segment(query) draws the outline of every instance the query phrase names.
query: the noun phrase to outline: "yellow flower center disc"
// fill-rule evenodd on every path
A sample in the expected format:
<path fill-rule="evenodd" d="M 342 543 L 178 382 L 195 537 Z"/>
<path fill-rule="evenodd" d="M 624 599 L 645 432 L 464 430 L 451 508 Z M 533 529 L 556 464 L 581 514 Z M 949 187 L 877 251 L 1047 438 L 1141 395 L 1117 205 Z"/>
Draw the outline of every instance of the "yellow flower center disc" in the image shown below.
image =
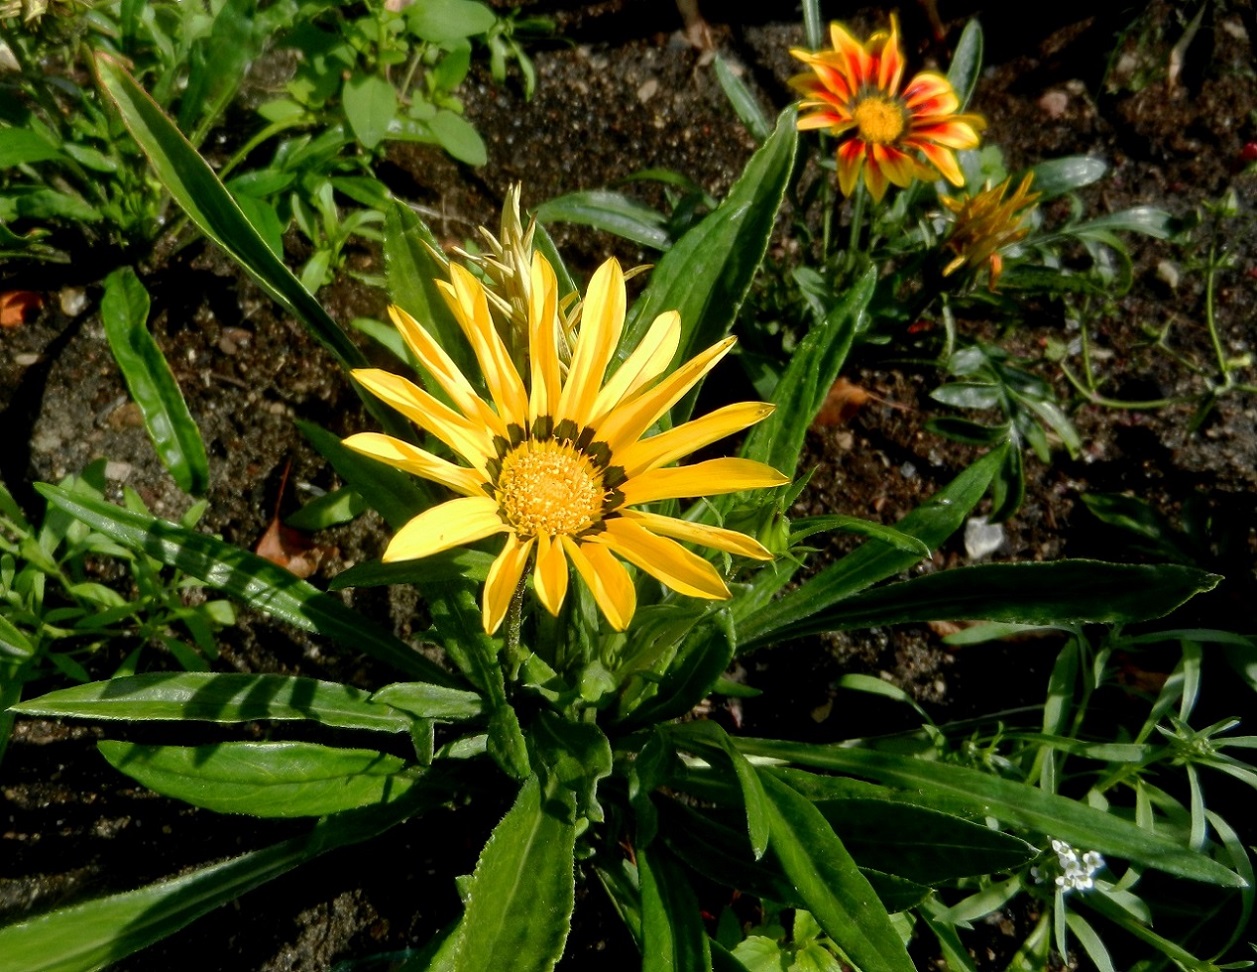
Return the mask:
<path fill-rule="evenodd" d="M 524 441 L 503 457 L 497 484 L 497 499 L 505 516 L 518 535 L 525 537 L 543 534 L 576 536 L 593 527 L 600 519 L 606 492 L 601 473 L 584 453 L 564 441 Z"/>
<path fill-rule="evenodd" d="M 861 100 L 854 109 L 852 116 L 857 125 L 860 136 L 864 141 L 883 145 L 895 142 L 903 132 L 905 126 L 903 110 L 898 105 L 889 99 L 873 96 Z"/>

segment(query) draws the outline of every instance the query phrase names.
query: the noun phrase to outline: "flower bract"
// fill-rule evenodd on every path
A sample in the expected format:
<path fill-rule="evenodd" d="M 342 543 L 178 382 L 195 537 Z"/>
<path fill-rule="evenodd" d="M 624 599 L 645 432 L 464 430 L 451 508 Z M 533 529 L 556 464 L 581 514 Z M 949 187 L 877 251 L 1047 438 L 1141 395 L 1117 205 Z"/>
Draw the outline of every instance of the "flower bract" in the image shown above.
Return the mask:
<path fill-rule="evenodd" d="M 459 496 L 420 513 L 398 531 L 383 556 L 386 562 L 420 558 L 499 535 L 506 539 L 489 571 L 483 599 L 483 625 L 490 634 L 501 625 L 513 595 L 531 563 L 535 595 L 548 612 L 558 614 L 567 593 L 571 563 L 614 629 L 625 630 L 634 614 L 637 594 L 625 560 L 679 593 L 712 600 L 730 597 L 717 569 L 678 540 L 756 559 L 772 559 L 759 542 L 735 531 L 647 511 L 647 503 L 783 485 L 789 479 L 763 463 L 737 458 L 715 458 L 675 468 L 674 461 L 767 417 L 773 406 L 757 402 L 732 404 L 654 435 L 646 434 L 731 348 L 735 339 L 725 339 L 668 373 L 682 333 L 677 312 L 660 314 L 635 350 L 612 369 L 627 312 L 624 275 L 613 259 L 595 272 L 585 297 L 569 365 L 561 359 L 559 348 L 569 330 L 559 308 L 557 276 L 543 256 L 534 252 L 529 270 L 527 363 L 521 374 L 492 320 L 486 288 L 465 268 L 451 263 L 449 281 L 438 284 L 473 350 L 487 395 L 481 395 L 424 326 L 396 306 L 390 315 L 422 367 L 439 387 L 430 392 L 400 376 L 376 369 L 355 370 L 356 381 L 439 440 L 460 462 L 379 432 L 353 435 L 344 444 L 395 467 L 447 486 Z"/>
<path fill-rule="evenodd" d="M 812 69 L 791 79 L 791 85 L 802 94 L 799 130 L 824 130 L 841 140 L 837 149 L 838 180 L 843 194 L 851 195 L 861 175 L 873 198 L 881 201 L 890 183 L 906 188 L 915 178 L 930 180 L 940 175 L 958 187 L 964 182 L 954 151 L 976 148 L 984 121 L 976 115 L 958 113 L 959 99 L 947 78 L 933 71 L 918 72 L 901 91 L 905 62 L 900 46 L 897 19 L 892 15 L 890 32 L 877 32 L 862 45 L 839 23 L 830 24 L 832 50 L 814 52 L 794 48 L 790 53 Z"/>
<path fill-rule="evenodd" d="M 941 203 L 956 216 L 953 227 L 944 245 L 955 254 L 954 259 L 942 270 L 945 277 L 965 265 L 975 269 L 987 263 L 989 270 L 989 290 L 996 290 L 1003 266 L 1001 250 L 1024 239 L 1031 230 L 1027 217 L 1039 198 L 1039 194 L 1030 192 L 1033 175 L 1027 174 L 1012 195 L 1008 195 L 1012 177 L 975 195 L 958 198 L 940 196 Z"/>

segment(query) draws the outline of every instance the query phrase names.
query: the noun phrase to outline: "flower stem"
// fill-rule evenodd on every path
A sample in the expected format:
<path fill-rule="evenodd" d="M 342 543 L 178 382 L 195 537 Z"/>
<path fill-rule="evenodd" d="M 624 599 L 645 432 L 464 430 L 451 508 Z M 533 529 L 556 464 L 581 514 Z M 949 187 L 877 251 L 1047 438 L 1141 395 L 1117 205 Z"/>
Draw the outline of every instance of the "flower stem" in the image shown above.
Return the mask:
<path fill-rule="evenodd" d="M 512 597 L 505 621 L 505 636 L 504 659 L 508 676 L 513 680 L 517 677 L 519 669 L 525 659 L 521 646 L 522 609 L 525 585 L 525 578 L 521 578 Z"/>

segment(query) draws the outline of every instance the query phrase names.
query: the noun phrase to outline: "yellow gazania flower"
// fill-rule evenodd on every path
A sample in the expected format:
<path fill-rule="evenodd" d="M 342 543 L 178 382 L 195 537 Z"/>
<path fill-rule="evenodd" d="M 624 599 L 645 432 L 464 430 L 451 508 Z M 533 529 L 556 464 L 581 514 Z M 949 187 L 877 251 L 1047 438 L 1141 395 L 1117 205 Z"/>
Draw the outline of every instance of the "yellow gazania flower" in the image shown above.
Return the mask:
<path fill-rule="evenodd" d="M 735 340 L 728 337 L 665 376 L 680 339 L 680 319 L 676 311 L 659 315 L 638 347 L 607 377 L 623 329 L 626 307 L 624 277 L 616 260 L 609 260 L 595 272 L 583 304 L 581 323 L 566 375 L 559 357 L 560 328 L 556 276 L 543 255 L 532 254 L 529 293 L 527 378 L 520 375 L 492 321 L 485 287 L 464 268 L 451 263 L 449 282 L 438 283 L 477 357 L 490 402 L 481 397 L 423 326 L 395 306 L 390 314 L 423 368 L 437 382 L 449 405 L 404 378 L 376 369 L 356 369 L 353 376 L 369 391 L 439 439 L 467 464 L 462 466 L 385 434 L 361 433 L 344 440 L 349 447 L 411 473 L 443 484 L 461 496 L 422 512 L 398 531 L 383 556 L 386 562 L 420 558 L 503 533 L 507 539 L 489 571 L 483 599 L 483 625 L 488 633 L 496 632 L 531 559 L 537 599 L 554 615 L 565 600 L 571 561 L 615 630 L 626 629 L 637 605 L 634 584 L 621 558 L 683 594 L 721 600 L 731 594 L 714 566 L 676 541 L 691 542 L 759 560 L 772 557 L 754 538 L 729 530 L 640 510 L 650 502 L 782 485 L 789 479 L 765 464 L 738 458 L 713 459 L 668 469 L 669 463 L 769 416 L 773 406 L 759 402 L 733 404 L 650 437 L 644 434 L 729 351 Z"/>
<path fill-rule="evenodd" d="M 842 140 L 837 150 L 839 184 L 843 193 L 851 196 L 861 172 L 873 199 L 881 201 L 889 183 L 906 188 L 914 178 L 933 180 L 938 173 L 958 187 L 964 183 L 954 150 L 976 148 L 984 121 L 976 115 L 958 114 L 959 100 L 947 78 L 935 72 L 919 72 L 900 93 L 905 64 L 899 41 L 897 17 L 891 16 L 891 33 L 877 32 L 862 46 L 838 22 L 830 25 L 833 50 L 820 52 L 792 49 L 791 54 L 811 67 L 811 72 L 792 77 L 790 84 L 803 95 L 799 130 L 823 129 Z M 914 156 L 915 151 L 925 157 L 927 165 Z"/>
<path fill-rule="evenodd" d="M 943 276 L 948 276 L 965 264 L 975 269 L 986 263 L 989 269 L 989 290 L 996 291 L 1003 266 L 1001 250 L 1025 238 L 1031 230 L 1026 217 L 1041 195 L 1029 192 L 1033 178 L 1033 173 L 1026 175 L 1013 195 L 1005 198 L 1011 185 L 1011 177 L 971 197 L 957 198 L 943 196 L 939 199 L 956 217 L 950 234 L 944 246 L 957 255 L 943 270 Z"/>

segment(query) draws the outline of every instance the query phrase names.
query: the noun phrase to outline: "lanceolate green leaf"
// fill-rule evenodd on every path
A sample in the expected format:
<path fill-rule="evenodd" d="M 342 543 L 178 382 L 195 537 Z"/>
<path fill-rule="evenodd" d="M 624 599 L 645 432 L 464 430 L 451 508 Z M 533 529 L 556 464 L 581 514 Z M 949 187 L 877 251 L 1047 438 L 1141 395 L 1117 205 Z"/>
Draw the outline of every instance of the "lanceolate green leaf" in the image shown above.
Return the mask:
<path fill-rule="evenodd" d="M 404 642 L 331 597 L 277 565 L 224 542 L 145 515 L 135 513 L 84 496 L 74 495 L 46 484 L 37 484 L 35 488 L 53 504 L 124 546 L 144 553 L 164 564 L 175 567 L 213 587 L 220 589 L 283 621 L 330 638 L 392 664 L 413 677 L 442 684 L 453 684 L 451 677 Z"/>
<path fill-rule="evenodd" d="M 172 879 L 136 890 L 73 905 L 0 929 L 0 953 L 9 972 L 95 972 L 177 931 L 199 917 L 324 852 L 373 837 L 396 824 L 449 798 L 452 791 L 449 778 L 430 774 L 400 800 L 385 806 L 354 811 L 319 822 L 310 834 Z"/>
<path fill-rule="evenodd" d="M 398 530 L 412 518 L 436 502 L 436 488 L 430 484 L 345 447 L 340 437 L 311 422 L 297 421 L 297 426 L 315 448 L 332 466 L 336 473 L 359 493 L 371 508 L 380 514 L 392 529 Z"/>
<path fill-rule="evenodd" d="M 512 808 L 494 830 L 482 852 L 470 885 L 464 917 L 459 927 L 454 966 L 461 972 L 546 972 L 554 967 L 566 942 L 574 901 L 574 861 L 575 827 L 567 815 L 571 808 L 551 799 L 544 799 L 539 779 L 534 775 L 524 783 Z"/>
<path fill-rule="evenodd" d="M 659 313 L 676 309 L 680 314 L 683 330 L 678 360 L 686 360 L 725 336 L 762 260 L 793 165 L 797 143 L 793 109 L 780 115 L 774 135 L 757 151 L 721 205 L 685 235 L 665 254 L 651 275 L 650 285 L 635 306 L 623 345 L 635 348 Z M 673 422 L 686 418 L 689 408 L 673 409 Z"/>
<path fill-rule="evenodd" d="M 413 718 L 365 692 L 344 684 L 292 676 L 227 673 L 186 673 L 162 672 L 115 678 L 61 689 L 22 703 L 22 714 L 111 720 L 186 720 L 228 723 L 258 720 L 307 720 L 334 727 L 407 733 Z M 477 698 L 473 693 L 420 683 L 434 691 Z"/>
<path fill-rule="evenodd" d="M 751 430 L 742 449 L 742 455 L 768 464 L 791 475 L 796 469 L 807 430 L 823 403 L 849 352 L 859 319 L 872 297 L 877 279 L 876 268 L 869 268 L 818 326 L 812 328 L 796 350 L 778 384 L 774 401 L 776 412 Z"/>
<path fill-rule="evenodd" d="M 386 213 L 384 252 L 391 299 L 429 330 L 466 376 L 475 374 L 474 357 L 462 331 L 436 285 L 436 280 L 448 277 L 445 270 L 433 255 L 433 250 L 439 251 L 439 243 L 421 219 L 402 203 L 396 202 Z"/>
<path fill-rule="evenodd" d="M 208 484 L 208 462 L 201 436 L 169 367 L 147 327 L 150 304 L 148 294 L 132 268 L 123 266 L 105 279 L 101 310 L 106 337 L 133 399 L 139 407 L 148 433 L 160 459 L 183 491 L 195 495 L 203 494 Z"/>
<path fill-rule="evenodd" d="M 214 173 L 156 103 L 138 85 L 115 56 L 97 52 L 95 66 L 100 85 L 118 109 L 127 128 L 148 157 L 160 181 L 198 227 L 242 264 L 268 293 L 311 330 L 312 334 L 347 368 L 366 364 L 363 356 L 307 290 L 269 248 Z"/>
<path fill-rule="evenodd" d="M 537 219 L 546 223 L 564 222 L 588 226 L 611 233 L 641 245 L 662 251 L 668 249 L 672 241 L 667 231 L 665 217 L 660 213 L 617 192 L 602 190 L 590 190 L 570 194 L 548 200 L 536 208 Z"/>
<path fill-rule="evenodd" d="M 935 800 L 941 805 L 990 817 L 1043 838 L 1050 837 L 1187 878 L 1230 887 L 1239 887 L 1244 883 L 1238 875 L 1204 855 L 1111 814 L 1013 780 L 1004 779 L 973 769 L 868 750 L 736 737 L 734 742 L 743 753 L 784 759 L 797 764 L 871 779 L 886 785 L 919 792 L 926 801 Z"/>
<path fill-rule="evenodd" d="M 849 597 L 832 608 L 775 630 L 774 637 L 786 638 L 827 631 L 934 620 L 989 620 L 1041 625 L 1069 623 L 1121 623 L 1161 618 L 1195 595 L 1213 589 L 1222 577 L 1179 565 L 1136 566 L 1085 560 L 1069 560 L 1050 563 L 982 564 L 929 574 Z"/>
<path fill-rule="evenodd" d="M 328 589 L 333 591 L 363 587 L 399 584 L 411 584 L 422 587 L 433 583 L 463 580 L 483 584 L 494 558 L 490 553 L 466 548 L 461 548 L 417 560 L 388 563 L 373 561 L 357 564 L 336 575 L 328 582 Z"/>
<path fill-rule="evenodd" d="M 768 797 L 771 852 L 797 889 L 810 912 L 858 968 L 882 972 L 916 972 L 888 915 L 872 888 L 826 820 L 811 803 L 773 775 L 765 772 L 761 777 Z"/>
<path fill-rule="evenodd" d="M 672 862 L 665 850 L 655 843 L 650 850 L 638 848 L 637 860 L 642 906 L 642 972 L 700 972 L 711 969 L 710 948 L 697 897 L 683 871 Z"/>
<path fill-rule="evenodd" d="M 239 813 L 262 817 L 322 816 L 397 799 L 417 781 L 420 774 L 397 757 L 371 750 L 335 748 L 307 742 L 224 742 L 191 747 L 152 745 L 106 740 L 97 746 L 113 767 L 160 794 L 221 813 Z"/>
<path fill-rule="evenodd" d="M 909 568 L 920 559 L 919 555 L 878 540 L 870 540 L 787 595 L 745 618 L 738 617 L 739 651 L 756 647 L 775 637 L 778 631 L 800 624 L 813 615 L 874 584 Z M 1003 459 L 1005 446 L 988 454 L 965 470 L 949 484 L 894 526 L 899 532 L 918 539 L 931 549 L 935 548 L 961 525 L 983 495 Z"/>

